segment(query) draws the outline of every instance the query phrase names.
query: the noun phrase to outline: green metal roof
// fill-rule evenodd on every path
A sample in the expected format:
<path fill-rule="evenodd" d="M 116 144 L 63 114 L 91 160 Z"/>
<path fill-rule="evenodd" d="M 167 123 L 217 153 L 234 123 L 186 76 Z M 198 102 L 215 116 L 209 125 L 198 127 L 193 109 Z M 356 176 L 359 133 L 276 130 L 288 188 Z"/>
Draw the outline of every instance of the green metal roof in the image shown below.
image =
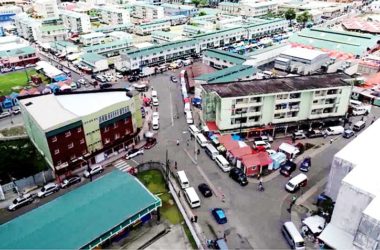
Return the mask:
<path fill-rule="evenodd" d="M 114 49 L 119 49 L 121 48 L 117 46 L 120 46 L 124 45 L 127 43 L 130 47 L 131 43 L 131 40 L 127 39 L 123 39 L 121 40 L 117 40 L 110 42 L 102 44 L 94 45 L 87 47 L 84 48 L 84 51 L 90 53 L 96 50 L 102 50 L 107 48 Z M 104 51 L 102 51 L 95 51 L 100 53 Z M 116 46 L 115 48 L 112 47 Z"/>
<path fill-rule="evenodd" d="M 218 58 L 221 60 L 225 60 L 232 63 L 237 64 L 241 64 L 245 62 L 247 58 L 238 54 L 225 51 L 216 49 L 208 49 L 204 51 L 203 54 L 209 57 Z"/>
<path fill-rule="evenodd" d="M 217 83 L 228 82 L 233 81 L 238 79 L 242 79 L 248 76 L 252 76 L 257 70 L 253 66 L 247 65 L 238 65 L 231 67 L 220 70 L 213 73 L 205 74 L 202 75 L 194 79 L 197 80 L 202 80 L 207 82 L 208 83 Z"/>
<path fill-rule="evenodd" d="M 68 249 L 91 248 L 95 246 L 97 238 L 101 236 L 103 241 L 111 236 L 106 234 L 109 230 L 115 233 L 119 230 L 134 222 L 132 218 L 138 219 L 157 207 L 161 205 L 161 200 L 152 194 L 134 177 L 118 170 L 114 171 L 49 202 L 11 221 L 0 226 L 0 249 Z"/>
<path fill-rule="evenodd" d="M 19 56 L 31 54 L 35 53 L 35 49 L 33 47 L 27 46 L 25 47 L 9 50 L 8 51 L 6 50 L 0 51 L 0 58 L 6 58 L 14 56 Z"/>
<path fill-rule="evenodd" d="M 84 62 L 93 66 L 97 61 L 107 59 L 107 58 L 99 54 L 95 53 L 86 53 L 81 56 L 81 57 Z"/>
<path fill-rule="evenodd" d="M 62 30 L 66 29 L 64 25 L 42 25 L 40 29 L 42 29 L 40 30 L 44 32 L 47 31 L 51 31 Z"/>
<path fill-rule="evenodd" d="M 366 34 L 351 32 L 336 31 L 327 29 L 310 28 L 312 29 L 306 29 L 297 34 L 295 34 L 289 38 L 289 42 L 293 42 L 308 45 L 318 48 L 324 48 L 328 49 L 352 54 L 361 56 L 366 52 L 367 48 L 372 48 L 376 46 L 378 40 L 379 40 L 378 36 Z"/>
<path fill-rule="evenodd" d="M 162 6 L 161 7 L 165 8 L 169 8 L 183 10 L 196 10 L 196 7 L 195 6 L 187 5 L 179 4 L 181 5 L 176 4 L 164 3 L 160 5 Z"/>

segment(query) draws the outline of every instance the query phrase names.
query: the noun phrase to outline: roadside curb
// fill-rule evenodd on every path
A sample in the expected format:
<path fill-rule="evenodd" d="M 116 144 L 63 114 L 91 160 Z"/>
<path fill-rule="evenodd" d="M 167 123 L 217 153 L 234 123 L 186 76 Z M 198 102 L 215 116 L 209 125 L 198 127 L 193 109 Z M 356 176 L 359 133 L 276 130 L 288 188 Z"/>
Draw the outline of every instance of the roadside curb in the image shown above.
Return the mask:
<path fill-rule="evenodd" d="M 297 199 L 295 203 L 295 205 L 301 205 L 303 203 L 315 193 L 321 186 L 325 185 L 327 181 L 327 177 L 325 177 L 319 181 L 312 187 L 309 190 L 299 197 Z"/>

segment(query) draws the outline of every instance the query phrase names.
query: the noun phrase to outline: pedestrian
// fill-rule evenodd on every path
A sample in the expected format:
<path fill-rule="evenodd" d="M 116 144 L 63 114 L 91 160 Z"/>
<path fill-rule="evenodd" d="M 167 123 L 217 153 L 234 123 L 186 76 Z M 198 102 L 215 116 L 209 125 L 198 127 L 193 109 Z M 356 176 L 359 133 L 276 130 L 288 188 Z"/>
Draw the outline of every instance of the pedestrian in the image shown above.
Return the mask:
<path fill-rule="evenodd" d="M 225 231 L 223 237 L 226 242 L 227 242 L 226 235 Z"/>
<path fill-rule="evenodd" d="M 364 116 L 362 116 L 360 121 L 363 121 L 364 120 Z"/>
<path fill-rule="evenodd" d="M 191 222 L 194 223 L 194 217 L 191 217 Z"/>
<path fill-rule="evenodd" d="M 323 136 L 326 140 L 327 137 L 327 134 L 325 132 Z"/>
<path fill-rule="evenodd" d="M 333 142 L 333 138 L 330 139 L 330 144 L 334 143 Z"/>
<path fill-rule="evenodd" d="M 189 140 L 187 138 L 187 146 L 189 146 Z"/>
<path fill-rule="evenodd" d="M 375 120 L 374 118 L 371 122 L 372 125 L 375 121 Z"/>
<path fill-rule="evenodd" d="M 200 149 L 197 149 L 197 155 L 200 155 Z"/>
<path fill-rule="evenodd" d="M 180 143 L 178 139 L 177 139 L 176 143 L 177 145 L 178 147 Z"/>
<path fill-rule="evenodd" d="M 179 189 L 177 196 L 178 194 L 178 198 L 182 197 L 181 196 L 180 190 Z"/>
<path fill-rule="evenodd" d="M 196 214 L 194 217 L 194 222 L 197 223 L 198 216 Z"/>
<path fill-rule="evenodd" d="M 175 170 L 177 170 L 177 162 L 175 160 Z"/>

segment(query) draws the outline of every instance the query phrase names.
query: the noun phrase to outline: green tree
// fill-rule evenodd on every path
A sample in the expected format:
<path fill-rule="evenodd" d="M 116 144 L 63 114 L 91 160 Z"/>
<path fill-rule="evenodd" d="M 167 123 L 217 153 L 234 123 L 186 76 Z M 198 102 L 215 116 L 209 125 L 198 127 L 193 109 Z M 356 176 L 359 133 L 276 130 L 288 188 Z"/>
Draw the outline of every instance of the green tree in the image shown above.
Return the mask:
<path fill-rule="evenodd" d="M 197 15 L 202 16 L 206 16 L 208 14 L 204 11 L 202 11 Z"/>
<path fill-rule="evenodd" d="M 208 0 L 192 0 L 192 2 L 195 6 L 196 7 L 198 8 L 200 6 L 206 6 L 208 2 L 206 1 Z"/>
<path fill-rule="evenodd" d="M 312 16 L 306 11 L 301 14 L 297 16 L 296 21 L 301 24 L 302 24 L 303 28 L 307 22 L 311 20 Z"/>
<path fill-rule="evenodd" d="M 285 15 L 285 19 L 291 21 L 295 19 L 296 18 L 296 14 L 294 9 L 290 8 L 283 14 Z"/>

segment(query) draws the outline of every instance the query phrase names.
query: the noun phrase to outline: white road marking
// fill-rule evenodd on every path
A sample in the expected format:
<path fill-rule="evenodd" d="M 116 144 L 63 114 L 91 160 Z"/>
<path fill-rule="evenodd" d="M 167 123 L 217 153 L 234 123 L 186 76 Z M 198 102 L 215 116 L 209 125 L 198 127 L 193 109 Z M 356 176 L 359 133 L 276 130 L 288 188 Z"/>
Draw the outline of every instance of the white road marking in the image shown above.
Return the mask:
<path fill-rule="evenodd" d="M 172 126 L 171 124 L 172 128 L 174 125 L 174 120 L 173 109 L 173 105 L 172 98 L 171 89 L 169 85 L 170 102 L 170 110 L 171 122 Z"/>
<path fill-rule="evenodd" d="M 132 161 L 138 165 L 139 165 L 139 162 L 135 161 L 137 160 L 131 159 L 130 160 Z"/>

